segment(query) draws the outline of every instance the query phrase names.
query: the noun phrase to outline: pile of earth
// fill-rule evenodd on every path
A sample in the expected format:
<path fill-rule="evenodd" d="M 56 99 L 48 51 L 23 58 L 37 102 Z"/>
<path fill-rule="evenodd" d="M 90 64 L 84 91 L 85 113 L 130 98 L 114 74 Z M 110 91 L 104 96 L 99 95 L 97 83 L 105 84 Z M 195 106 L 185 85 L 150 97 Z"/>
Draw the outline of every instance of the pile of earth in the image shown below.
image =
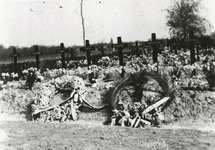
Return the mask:
<path fill-rule="evenodd" d="M 164 111 L 164 116 L 165 118 L 164 123 L 200 123 L 213 123 L 215 118 L 215 106 L 215 92 L 209 91 L 188 90 L 178 89 L 175 95 L 175 97 Z M 37 87 L 41 87 L 42 84 L 47 85 L 51 84 L 49 80 L 43 81 L 41 84 L 40 82 L 35 84 L 32 90 L 21 88 L 26 82 L 22 80 L 20 81 L 16 81 L 8 82 L 5 86 L 0 92 L 0 116 L 5 116 L 5 114 L 9 115 L 15 119 L 21 118 L 27 120 L 31 120 L 31 113 L 30 106 L 34 100 Z M 101 79 L 97 79 L 95 84 L 86 84 L 85 90 L 87 91 L 87 95 L 85 97 L 88 102 L 94 106 L 100 106 L 107 102 L 105 94 L 108 90 L 114 83 L 114 81 L 109 82 L 105 82 Z M 86 108 L 80 110 L 79 120 L 96 120 L 105 121 L 111 115 L 108 108 L 101 110 L 97 111 Z M 71 91 L 65 91 L 59 93 L 55 95 L 51 98 L 49 103 L 51 106 L 58 104 L 70 96 Z M 43 89 L 44 91 L 50 91 L 54 92 L 55 88 L 47 86 L 49 90 L 45 88 Z M 145 96 L 150 96 L 157 93 L 149 92 L 145 92 Z M 156 89 L 158 85 L 156 84 L 151 88 Z M 12 116 L 16 116 L 15 118 Z"/>
<path fill-rule="evenodd" d="M 215 119 L 215 114 L 214 116 L 215 110 L 215 92 L 207 91 L 200 91 L 184 90 L 180 90 L 178 91 L 177 91 L 175 99 L 170 104 L 164 111 L 165 121 L 168 122 L 190 123 L 214 123 Z"/>
<path fill-rule="evenodd" d="M 183 70 L 180 75 L 180 79 L 176 81 L 177 83 L 176 87 L 177 87 L 175 94 L 175 97 L 166 109 L 164 110 L 165 122 L 170 123 L 177 123 L 175 122 L 182 124 L 197 123 L 201 124 L 206 123 L 214 123 L 215 119 L 215 114 L 214 116 L 215 108 L 215 93 L 214 91 L 210 91 L 208 90 L 209 86 L 206 76 L 201 71 L 197 71 L 195 75 L 191 77 L 190 74 L 186 73 L 187 72 Z M 168 72 L 173 69 L 172 67 L 168 66 L 162 66 L 160 69 L 164 72 Z"/>
<path fill-rule="evenodd" d="M 52 106 L 57 105 L 69 97 L 72 91 L 70 90 L 63 90 L 50 97 L 51 93 L 55 93 L 55 89 L 51 85 L 50 83 L 45 81 L 41 83 L 39 82 L 34 84 L 33 90 L 22 88 L 25 83 L 25 81 L 20 80 L 22 81 L 16 81 L 8 82 L 0 92 L 0 120 L 27 120 L 27 121 L 31 120 L 31 115 L 32 111 L 31 109 L 31 105 L 36 98 L 38 93 L 43 93 L 42 95 L 43 103 L 48 103 L 49 106 Z M 106 90 L 110 87 L 113 82 L 107 82 L 99 81 L 98 79 L 97 83 L 92 86 L 88 84 L 85 88 L 85 91 L 87 91 L 85 96 L 85 100 L 95 107 L 99 107 L 103 104 L 105 100 L 103 96 Z M 79 119 L 84 120 L 98 120 L 102 121 L 106 120 L 108 116 L 107 111 L 107 109 L 105 109 L 97 111 L 93 110 L 92 109 L 83 107 L 79 112 Z M 43 92 L 40 91 L 45 91 Z"/>
<path fill-rule="evenodd" d="M 21 85 L 22 85 L 26 82 L 22 81 L 15 81 L 11 82 L 7 82 L 7 83 L 3 89 L 3 90 L 0 91 L 0 100 L 1 98 L 0 105 L 0 118 L 1 120 L 8 119 L 12 119 L 16 120 L 23 119 L 29 120 L 31 119 L 30 114 L 31 112 L 30 107 L 30 103 L 31 103 L 33 99 L 31 99 L 35 96 L 33 92 L 29 90 L 21 89 Z"/>

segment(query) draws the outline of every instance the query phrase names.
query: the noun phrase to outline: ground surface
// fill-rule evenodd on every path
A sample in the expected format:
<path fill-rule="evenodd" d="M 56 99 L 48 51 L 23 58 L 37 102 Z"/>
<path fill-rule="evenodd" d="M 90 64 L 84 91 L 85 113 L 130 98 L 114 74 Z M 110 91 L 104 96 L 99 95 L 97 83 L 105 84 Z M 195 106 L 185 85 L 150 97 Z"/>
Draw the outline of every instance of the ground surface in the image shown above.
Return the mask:
<path fill-rule="evenodd" d="M 88 121 L 82 121 L 80 120 L 75 122 L 71 121 L 64 123 L 50 123 L 18 121 L 0 121 L 0 149 L 18 149 L 23 150 L 30 149 L 52 149 L 57 150 L 61 149 L 84 150 L 104 150 L 108 149 L 112 150 L 116 149 L 131 150 L 131 149 L 135 150 L 150 149 L 150 150 L 157 149 L 162 150 L 160 149 L 180 150 L 182 149 L 193 150 L 197 149 L 202 150 L 211 150 L 215 149 L 215 132 L 212 132 L 211 129 L 204 127 L 205 131 L 201 131 L 190 127 L 184 128 L 176 126 L 161 126 L 160 128 L 154 127 L 147 128 L 143 129 L 139 128 L 134 128 L 122 127 L 116 126 L 112 127 L 108 125 L 102 125 L 102 122 Z"/>

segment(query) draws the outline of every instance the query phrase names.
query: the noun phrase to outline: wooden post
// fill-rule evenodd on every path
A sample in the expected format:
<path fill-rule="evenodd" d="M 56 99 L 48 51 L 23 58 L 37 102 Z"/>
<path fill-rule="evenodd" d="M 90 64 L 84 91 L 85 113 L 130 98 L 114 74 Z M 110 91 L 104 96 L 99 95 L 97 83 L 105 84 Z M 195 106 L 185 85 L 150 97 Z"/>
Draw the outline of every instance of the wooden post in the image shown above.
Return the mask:
<path fill-rule="evenodd" d="M 91 64 L 90 53 L 91 48 L 90 47 L 89 40 L 86 40 L 86 48 L 88 48 L 84 50 L 86 50 L 87 58 L 88 66 L 92 65 Z M 90 49 L 89 50 L 89 48 L 90 48 Z"/>
<path fill-rule="evenodd" d="M 123 66 L 123 51 L 124 45 L 122 43 L 121 37 L 117 37 L 117 44 L 115 44 L 115 46 L 118 50 L 119 61 L 119 65 L 122 66 Z"/>
<path fill-rule="evenodd" d="M 91 50 L 95 50 L 95 47 L 91 46 L 90 47 L 89 40 L 85 40 L 87 41 L 84 43 L 86 43 L 85 47 L 83 47 L 82 46 L 81 51 L 86 51 L 87 59 L 88 66 L 92 65 L 91 64 L 91 60 L 90 55 Z"/>
<path fill-rule="evenodd" d="M 169 51 L 171 47 L 171 39 L 170 41 L 167 37 L 165 41 L 165 47 L 166 45 Z"/>
<path fill-rule="evenodd" d="M 102 44 L 100 49 L 97 50 L 101 51 L 102 57 L 104 56 L 104 51 L 106 50 L 106 46 L 105 48 L 103 44 Z"/>
<path fill-rule="evenodd" d="M 71 60 L 74 60 L 75 54 L 75 52 L 73 48 L 71 48 L 70 56 Z"/>
<path fill-rule="evenodd" d="M 36 60 L 36 66 L 39 70 L 39 55 L 42 55 L 42 52 L 38 50 L 38 46 L 37 45 L 33 47 L 35 47 L 35 52 L 31 52 L 31 55 L 34 56 L 35 56 Z"/>
<path fill-rule="evenodd" d="M 175 50 L 174 53 L 177 54 L 178 43 L 177 42 L 175 38 L 172 38 L 171 41 L 172 48 Z"/>
<path fill-rule="evenodd" d="M 13 50 L 13 54 L 10 54 L 9 57 L 13 57 L 14 61 L 14 69 L 15 67 L 14 71 L 16 74 L 18 70 L 17 67 L 18 69 L 17 64 L 17 57 L 21 56 L 20 55 L 20 54 L 16 52 L 16 48 L 14 46 Z"/>
<path fill-rule="evenodd" d="M 56 50 L 56 53 L 61 53 L 61 57 L 62 65 L 63 68 L 66 68 L 65 61 L 65 53 L 68 53 L 68 49 L 65 49 L 64 47 L 64 43 L 61 43 L 60 46 L 60 50 Z"/>
<path fill-rule="evenodd" d="M 191 66 L 195 61 L 195 56 L 194 45 L 193 38 L 194 40 L 194 35 L 192 30 L 190 30 L 189 33 L 189 46 L 190 52 Z"/>
<path fill-rule="evenodd" d="M 121 66 L 123 66 L 123 52 L 124 44 L 122 42 L 121 37 L 117 37 L 117 44 L 113 44 L 112 47 L 114 50 L 116 48 L 118 50 L 119 64 Z"/>
<path fill-rule="evenodd" d="M 129 44 L 129 49 L 131 50 L 131 54 L 133 57 L 134 53 L 134 46 L 131 44 Z"/>
<path fill-rule="evenodd" d="M 157 63 L 157 60 L 158 52 L 156 44 L 153 44 L 153 62 L 156 63 Z M 156 42 L 156 34 L 154 33 L 152 33 L 151 37 L 152 35 L 152 42 Z"/>
<path fill-rule="evenodd" d="M 195 50 L 194 46 L 196 43 L 197 47 L 197 58 L 199 61 L 199 53 L 198 44 L 200 44 L 200 43 L 197 38 L 196 40 L 194 37 L 193 31 L 191 29 L 189 32 L 189 38 L 188 39 L 184 39 L 184 44 L 189 43 L 190 54 L 191 66 L 194 62 L 195 64 L 196 59 L 195 61 Z"/>
<path fill-rule="evenodd" d="M 132 53 L 133 56 L 134 54 L 134 52 L 136 56 L 139 57 L 140 56 L 139 49 L 140 46 L 138 46 L 138 42 L 137 41 L 133 44 L 135 45 L 131 45 L 130 44 L 129 49 L 131 49 Z M 135 52 L 134 51 L 135 49 Z"/>
<path fill-rule="evenodd" d="M 152 41 L 149 41 L 145 42 L 145 45 L 152 45 L 153 51 L 153 63 L 157 63 L 157 73 L 158 71 L 158 63 L 157 59 L 158 53 L 158 49 L 157 44 L 162 44 L 162 41 L 157 41 L 156 38 L 156 34 L 154 33 L 151 34 L 152 38 Z"/>
<path fill-rule="evenodd" d="M 132 50 L 132 54 L 133 56 L 133 51 L 135 48 L 135 53 L 138 58 L 140 56 L 138 43 L 136 40 L 134 47 L 132 44 L 130 48 Z"/>
<path fill-rule="evenodd" d="M 136 56 L 139 57 L 140 56 L 139 53 L 139 48 L 137 40 L 135 43 L 136 52 Z"/>
<path fill-rule="evenodd" d="M 200 61 L 199 52 L 199 44 L 196 45 L 197 53 L 197 61 Z"/>
<path fill-rule="evenodd" d="M 211 39 L 212 44 L 212 48 L 215 49 L 215 39 Z"/>
<path fill-rule="evenodd" d="M 131 49 L 131 54 L 132 56 L 135 55 L 133 47 L 129 48 Z"/>

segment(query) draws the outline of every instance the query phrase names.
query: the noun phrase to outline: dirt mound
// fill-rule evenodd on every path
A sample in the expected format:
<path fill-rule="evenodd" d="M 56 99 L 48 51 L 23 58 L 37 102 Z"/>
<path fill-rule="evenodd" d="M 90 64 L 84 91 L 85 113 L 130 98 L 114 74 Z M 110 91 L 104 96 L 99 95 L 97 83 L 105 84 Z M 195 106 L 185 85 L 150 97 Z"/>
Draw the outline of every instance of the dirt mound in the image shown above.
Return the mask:
<path fill-rule="evenodd" d="M 213 123 L 215 120 L 215 114 L 214 116 L 215 108 L 215 93 L 210 91 L 204 91 L 180 90 L 176 95 L 175 99 L 170 105 L 164 112 L 166 122 L 173 122 L 177 121 L 181 123 L 195 122 L 196 123 Z"/>
<path fill-rule="evenodd" d="M 32 101 L 32 97 L 34 97 L 34 95 L 31 90 L 20 89 L 21 85 L 23 85 L 24 82 L 20 81 L 15 81 L 13 82 L 9 82 L 6 84 L 4 89 L 0 91 L 0 100 L 1 98 L 0 105 L 0 113 L 3 114 L 19 114 L 27 119 L 29 119 L 30 112 L 29 105 Z"/>
<path fill-rule="evenodd" d="M 165 123 L 172 123 L 176 122 L 181 123 L 213 123 L 215 119 L 215 114 L 214 116 L 215 108 L 215 92 L 209 91 L 188 90 L 178 89 L 175 95 L 175 97 L 170 104 L 164 111 Z M 0 92 L 0 111 L 1 115 L 0 118 L 2 119 L 8 116 L 4 114 L 9 114 L 10 118 L 19 119 L 17 118 L 22 118 L 26 120 L 31 120 L 31 115 L 30 104 L 34 101 L 35 97 L 35 93 L 44 93 L 44 96 L 49 97 L 55 91 L 55 87 L 51 85 L 49 81 L 46 81 L 42 83 L 36 83 L 32 89 L 33 90 L 25 89 L 21 89 L 22 85 L 24 85 L 24 81 L 15 81 L 11 82 L 8 82 L 5 86 Z M 85 87 L 86 92 L 85 99 L 91 104 L 96 107 L 98 107 L 107 102 L 107 99 L 105 98 L 105 94 L 109 88 L 113 85 L 114 81 L 110 82 L 105 82 L 101 79 L 100 81 L 98 78 L 96 83 Z M 104 121 L 112 114 L 108 114 L 109 110 L 105 109 L 97 111 L 86 108 L 80 108 L 79 119 L 84 120 L 99 120 Z M 65 92 L 61 92 L 53 96 L 48 101 L 50 106 L 58 104 L 64 100 L 69 97 L 71 91 L 67 91 Z M 158 84 L 150 81 L 142 88 L 146 90 L 150 87 L 152 91 L 142 92 L 146 99 L 154 95 L 158 95 L 159 98 L 159 93 L 152 92 L 158 88 Z M 133 91 L 127 94 L 129 95 L 133 95 Z M 130 89 L 124 89 L 129 92 Z"/>
<path fill-rule="evenodd" d="M 31 108 L 31 104 L 35 101 L 39 100 L 41 103 L 41 105 L 47 106 L 51 106 L 55 105 L 55 106 L 62 102 L 70 96 L 72 90 L 68 90 L 68 89 L 60 91 L 60 92 L 53 95 L 57 90 L 55 86 L 49 80 L 41 82 L 35 83 L 31 90 L 22 88 L 26 81 L 16 81 L 8 82 L 5 86 L 0 92 L 0 120 L 31 120 L 31 115 L 32 111 Z M 99 80 L 95 85 L 84 87 L 85 93 L 84 97 L 87 102 L 96 107 L 100 107 L 104 103 L 103 94 L 108 87 L 110 83 L 99 84 L 103 81 Z M 79 119 L 86 120 L 97 120 L 104 121 L 107 116 L 107 110 L 96 111 L 88 108 L 80 108 Z M 84 83 L 82 79 L 82 88 Z"/>

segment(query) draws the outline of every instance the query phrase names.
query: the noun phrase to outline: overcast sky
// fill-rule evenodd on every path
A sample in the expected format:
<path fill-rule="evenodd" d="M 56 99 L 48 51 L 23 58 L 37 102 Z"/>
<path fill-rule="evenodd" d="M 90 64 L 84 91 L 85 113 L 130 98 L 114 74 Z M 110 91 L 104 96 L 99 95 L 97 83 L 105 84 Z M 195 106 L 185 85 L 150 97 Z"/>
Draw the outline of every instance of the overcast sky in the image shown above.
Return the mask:
<path fill-rule="evenodd" d="M 11 46 L 20 46 L 18 47 L 37 45 L 58 45 L 63 42 L 66 46 L 79 45 L 83 45 L 83 39 L 80 9 L 80 0 L 4 0 L 0 0 L 0 44 L 2 44 L 6 47 Z M 84 0 L 83 7 L 83 11 L 86 33 L 86 39 L 90 40 L 90 43 L 106 42 L 109 43 L 112 37 L 115 44 L 118 36 L 122 36 L 122 41 L 126 42 L 140 40 L 142 41 L 147 40 L 151 37 L 151 33 L 156 33 L 157 38 L 165 38 L 169 37 L 168 30 L 166 26 L 166 14 L 165 9 L 169 7 L 171 0 Z M 206 9 L 201 12 L 201 16 L 206 17 L 214 27 L 210 32 L 215 32 L 215 0 L 202 0 L 202 4 Z"/>

